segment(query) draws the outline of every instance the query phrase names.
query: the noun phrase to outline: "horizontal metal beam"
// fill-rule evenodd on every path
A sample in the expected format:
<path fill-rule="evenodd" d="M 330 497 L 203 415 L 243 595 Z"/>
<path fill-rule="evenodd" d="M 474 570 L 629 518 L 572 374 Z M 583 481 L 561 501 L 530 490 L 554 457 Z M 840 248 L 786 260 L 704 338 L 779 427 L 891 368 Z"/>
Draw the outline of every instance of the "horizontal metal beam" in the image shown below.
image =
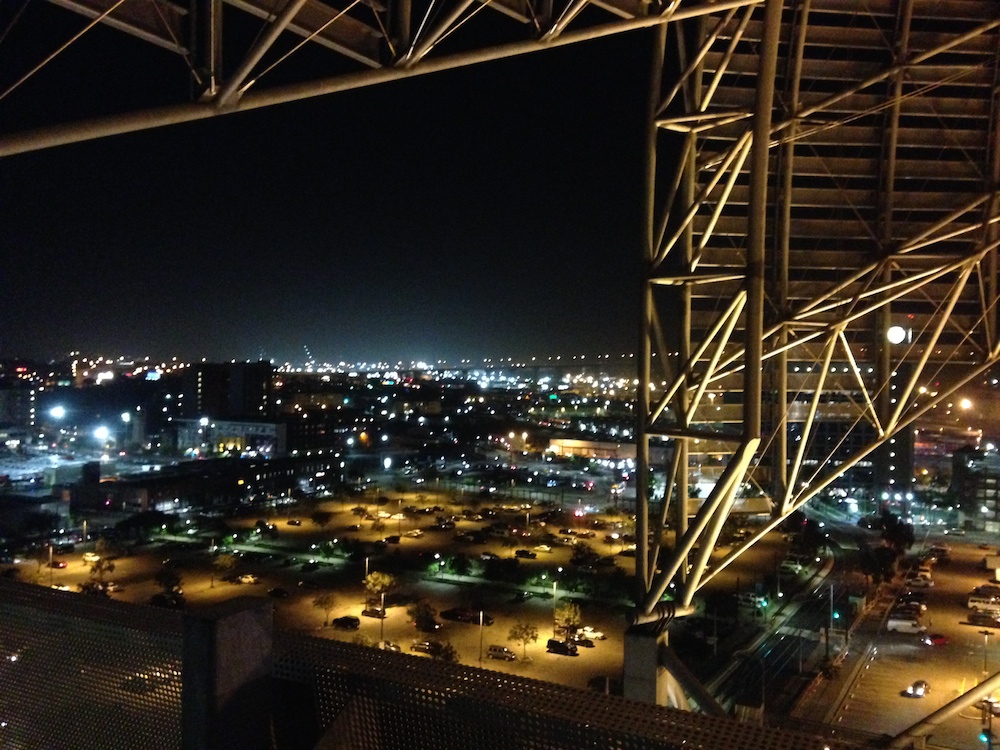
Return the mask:
<path fill-rule="evenodd" d="M 705 1 L 675 9 L 671 14 L 623 20 L 561 35 L 555 39 L 547 41 L 527 40 L 423 61 L 411 68 L 383 68 L 249 92 L 233 108 L 219 109 L 209 103 L 195 102 L 41 128 L 5 136 L 0 141 L 0 157 L 127 133 L 136 132 L 262 108 L 414 77 L 422 75 L 541 51 L 545 49 L 581 42 L 718 12 L 731 8 L 758 4 L 763 0 L 723 0 L 719 2 Z"/>

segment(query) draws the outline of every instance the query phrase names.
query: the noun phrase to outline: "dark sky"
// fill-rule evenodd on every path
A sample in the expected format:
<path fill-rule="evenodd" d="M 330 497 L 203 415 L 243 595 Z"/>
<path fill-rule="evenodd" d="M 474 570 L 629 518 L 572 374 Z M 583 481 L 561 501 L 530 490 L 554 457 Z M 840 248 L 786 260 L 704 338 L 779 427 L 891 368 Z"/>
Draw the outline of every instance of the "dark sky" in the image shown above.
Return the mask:
<path fill-rule="evenodd" d="M 630 352 L 636 337 L 643 120 L 649 37 L 641 32 L 274 108 L 7 158 L 0 162 L 0 219 L 5 253 L 0 285 L 0 356 L 55 357 L 74 349 L 94 354 L 194 358 L 304 360 L 303 345 L 324 361 L 493 358 Z M 102 83 L 70 66 L 14 93 L 0 106 L 57 120 L 60 91 L 78 105 L 91 99 L 67 94 L 66 75 L 82 90 Z M 124 53 L 134 66 L 117 75 L 114 58 L 100 58 L 94 67 L 107 73 L 104 95 L 127 100 L 128 86 L 142 85 L 143 52 L 129 39 Z M 110 55 L 106 43 L 90 56 Z"/>

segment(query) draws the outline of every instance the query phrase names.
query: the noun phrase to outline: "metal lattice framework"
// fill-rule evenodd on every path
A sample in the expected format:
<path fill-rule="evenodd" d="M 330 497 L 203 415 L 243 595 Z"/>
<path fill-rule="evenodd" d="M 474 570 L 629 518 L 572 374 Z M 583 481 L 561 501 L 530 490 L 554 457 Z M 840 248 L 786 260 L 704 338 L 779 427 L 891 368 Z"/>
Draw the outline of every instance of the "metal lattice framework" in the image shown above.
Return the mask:
<path fill-rule="evenodd" d="M 675 447 L 662 500 L 640 486 L 639 543 L 651 536 L 636 569 L 644 596 L 639 619 L 650 619 L 671 582 L 679 583 L 681 612 L 698 590 L 767 532 L 861 461 L 874 463 L 876 478 L 884 482 L 895 437 L 993 365 L 1000 354 L 996 326 L 998 229 L 998 58 L 1000 6 L 975 0 L 769 0 L 660 29 L 650 100 L 648 240 L 639 411 L 642 416 L 638 475 L 647 475 L 650 444 L 669 440 Z M 712 566 L 709 557 L 737 497 L 749 486 L 763 490 L 773 502 L 772 522 Z M 708 498 L 696 508 L 688 502 L 689 461 L 696 451 L 726 455 Z M 870 436 L 848 456 L 814 438 L 822 424 L 835 419 Z M 738 403 L 714 404 L 716 395 L 741 394 Z M 663 532 L 673 527 L 676 543 L 662 546 Z M 896 344 L 886 337 L 898 325 Z"/>
<path fill-rule="evenodd" d="M 42 71 L 73 52 L 75 39 L 111 26 L 177 56 L 195 94 L 192 101 L 163 100 L 155 110 L 111 113 L 82 122 L 50 122 L 0 137 L 0 155 L 228 114 L 550 48 L 640 28 L 655 29 L 648 144 L 646 272 L 640 342 L 639 477 L 647 476 L 651 442 L 674 445 L 665 496 L 653 500 L 644 481 L 638 486 L 637 569 L 639 619 L 650 619 L 671 582 L 680 581 L 681 612 L 698 590 L 767 531 L 854 465 L 874 458 L 883 465 L 893 438 L 997 361 L 998 71 L 1000 8 L 991 0 L 581 0 L 285 0 L 51 0 L 91 20 L 0 89 L 0 102 L 13 107 Z M 748 483 L 766 489 L 774 504 L 773 523 L 712 567 L 710 554 L 738 495 Z M 824 419 L 865 426 L 873 437 L 846 459 L 823 459 L 813 438 Z M 708 500 L 690 509 L 687 470 L 695 443 L 726 458 Z M 271 88 L 272 72 L 303 52 L 329 52 L 328 70 Z M 27 3 L 1 38 L 8 45 L 32 13 Z M 231 45 L 229 30 L 249 24 L 257 26 L 244 45 Z M 905 328 L 903 343 L 889 345 L 885 333 L 896 323 Z M 718 393 L 741 394 L 740 403 L 714 404 Z M 943 385 L 925 393 L 920 386 L 932 379 Z"/>

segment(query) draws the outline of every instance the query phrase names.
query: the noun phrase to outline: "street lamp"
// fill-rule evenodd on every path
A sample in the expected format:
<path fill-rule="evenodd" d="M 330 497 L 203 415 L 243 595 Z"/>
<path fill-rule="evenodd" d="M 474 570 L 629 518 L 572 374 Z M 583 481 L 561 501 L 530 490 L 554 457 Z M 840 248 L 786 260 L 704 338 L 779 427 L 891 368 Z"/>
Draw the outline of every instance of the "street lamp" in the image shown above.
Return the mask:
<path fill-rule="evenodd" d="M 479 633 L 480 637 L 479 648 L 479 663 L 482 667 L 483 653 L 484 627 L 484 611 L 481 609 L 479 612 Z"/>
<path fill-rule="evenodd" d="M 980 634 L 984 635 L 983 669 L 983 675 L 988 674 L 988 667 L 987 663 L 988 651 L 988 643 L 989 637 L 993 634 L 992 631 L 986 630 L 981 630 Z"/>
<path fill-rule="evenodd" d="M 385 591 L 380 592 L 380 609 L 379 613 L 380 621 L 380 642 L 384 645 L 385 640 L 384 638 L 385 602 Z"/>
<path fill-rule="evenodd" d="M 556 613 L 557 607 L 557 581 L 553 579 L 553 638 L 555 638 L 556 634 L 557 617 Z"/>

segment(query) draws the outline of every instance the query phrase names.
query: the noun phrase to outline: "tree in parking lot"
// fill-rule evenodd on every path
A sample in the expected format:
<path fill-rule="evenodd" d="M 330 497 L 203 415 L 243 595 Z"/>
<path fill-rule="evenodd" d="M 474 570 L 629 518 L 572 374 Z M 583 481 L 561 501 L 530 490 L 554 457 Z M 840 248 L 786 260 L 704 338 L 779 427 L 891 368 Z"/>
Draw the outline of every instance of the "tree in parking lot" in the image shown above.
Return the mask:
<path fill-rule="evenodd" d="M 357 634 L 352 638 L 351 642 L 357 645 L 368 647 L 374 647 L 378 644 L 370 637 L 366 635 L 362 634 Z"/>
<path fill-rule="evenodd" d="M 91 581 L 96 582 L 103 591 L 104 576 L 114 572 L 115 568 L 115 564 L 112 559 L 113 551 L 110 545 L 103 539 L 99 539 L 96 543 L 94 551 L 98 558 L 91 563 L 90 574 Z"/>
<path fill-rule="evenodd" d="M 154 580 L 164 593 L 170 595 L 175 595 L 180 593 L 183 581 L 176 568 L 170 565 L 164 565 L 160 569 L 154 576 Z"/>
<path fill-rule="evenodd" d="M 538 638 L 538 628 L 530 623 L 523 622 L 519 622 L 510 628 L 507 639 L 521 644 L 523 652 L 522 658 L 526 660 L 526 648 L 527 644 L 537 642 Z"/>
<path fill-rule="evenodd" d="M 450 663 L 458 663 L 460 659 L 458 652 L 450 641 L 445 641 L 440 648 L 431 654 L 432 658 Z"/>
<path fill-rule="evenodd" d="M 364 580 L 364 584 L 366 591 L 366 602 L 380 601 L 382 595 L 390 593 L 397 585 L 397 581 L 395 577 L 387 573 L 376 571 L 372 571 Z"/>
<path fill-rule="evenodd" d="M 331 612 L 336 608 L 336 599 L 332 593 L 324 593 L 317 596 L 313 599 L 313 606 L 324 612 L 324 627 L 328 626 Z"/>
<path fill-rule="evenodd" d="M 432 632 L 437 629 L 436 610 L 425 600 L 419 600 L 407 608 L 407 614 L 413 622 L 417 629 L 423 632 Z"/>
<path fill-rule="evenodd" d="M 213 558 L 212 563 L 212 571 L 210 587 L 214 587 L 216 572 L 220 577 L 224 578 L 236 567 L 238 560 L 237 556 L 232 554 L 220 554 Z"/>
<path fill-rule="evenodd" d="M 454 556 L 449 560 L 448 567 L 451 573 L 461 576 L 467 576 L 471 569 L 471 563 L 467 555 L 459 553 Z"/>
<path fill-rule="evenodd" d="M 582 623 L 582 618 L 579 605 L 572 602 L 568 602 L 557 607 L 555 613 L 556 625 L 572 632 L 576 630 Z"/>
<path fill-rule="evenodd" d="M 310 515 L 310 519 L 312 523 L 321 528 L 326 527 L 331 521 L 333 517 L 332 512 L 317 510 Z"/>

